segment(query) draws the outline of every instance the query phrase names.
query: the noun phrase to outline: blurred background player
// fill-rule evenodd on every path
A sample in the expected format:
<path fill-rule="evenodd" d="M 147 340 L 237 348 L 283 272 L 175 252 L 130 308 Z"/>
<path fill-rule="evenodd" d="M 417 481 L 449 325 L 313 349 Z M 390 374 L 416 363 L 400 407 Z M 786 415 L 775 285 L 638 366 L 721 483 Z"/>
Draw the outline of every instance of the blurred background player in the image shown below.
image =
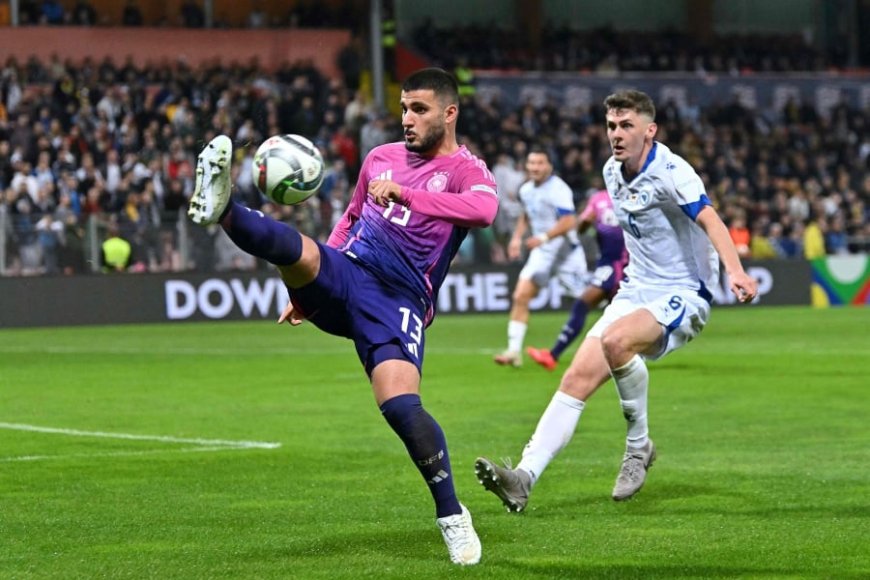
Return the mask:
<path fill-rule="evenodd" d="M 552 348 L 548 350 L 530 347 L 525 351 L 536 363 L 551 371 L 555 369 L 562 353 L 579 335 L 584 327 L 587 314 L 604 300 L 612 298 L 618 289 L 628 258 L 622 231 L 615 215 L 612 202 L 606 190 L 601 190 L 592 194 L 584 210 L 580 213 L 578 231 L 582 233 L 594 226 L 599 256 L 596 267 L 589 280 L 589 284 L 572 306 L 570 315 L 557 337 Z"/>
<path fill-rule="evenodd" d="M 475 470 L 481 484 L 500 498 L 509 511 L 523 511 L 530 492 L 547 466 L 572 438 L 587 399 L 612 376 L 627 425 L 626 445 L 623 461 L 612 492 L 613 500 L 628 500 L 641 489 L 657 452 L 649 435 L 647 412 L 649 377 L 645 359 L 656 360 L 681 347 L 699 335 L 709 318 L 712 296 L 710 289 L 718 280 L 720 259 L 726 268 L 731 290 L 741 302 L 749 302 L 757 295 L 757 282 L 745 273 L 727 228 L 707 197 L 702 179 L 684 159 L 656 140 L 655 106 L 648 95 L 630 89 L 605 98 L 607 136 L 613 153 L 603 169 L 606 188 L 613 202 L 615 215 L 625 234 L 625 242 L 630 258 L 621 287 L 601 317 L 587 333 L 526 447 L 516 469 L 499 466 L 483 456 L 476 461 Z"/>
<path fill-rule="evenodd" d="M 404 443 L 411 458 L 425 480 L 435 502 L 436 520 L 453 562 L 464 566 L 478 563 L 482 549 L 469 512 L 456 497 L 445 435 L 437 421 L 423 409 L 419 393 L 425 343 L 423 334 L 435 315 L 434 298 L 446 275 L 449 266 L 469 228 L 490 226 L 496 214 L 498 203 L 496 185 L 485 163 L 457 143 L 455 129 L 459 113 L 457 81 L 443 70 L 431 68 L 414 72 L 402 84 L 401 100 L 404 141 L 377 146 L 366 156 L 350 204 L 324 245 L 291 227 L 231 200 L 230 171 L 231 141 L 223 135 L 212 140 L 199 156 L 196 189 L 190 205 L 189 217 L 201 226 L 218 222 L 238 247 L 276 266 L 292 300 L 279 319 L 295 325 L 306 319 L 325 332 L 352 339 L 384 418 Z"/>
<path fill-rule="evenodd" d="M 538 147 L 530 149 L 526 159 L 526 169 L 529 179 L 519 188 L 519 196 L 523 209 L 518 218 L 514 232 L 508 247 L 508 258 L 513 261 L 520 257 L 523 237 L 530 230 L 530 235 L 525 241 L 525 248 L 530 251 L 526 263 L 521 271 L 512 296 L 513 300 L 507 334 L 508 341 L 507 349 L 494 357 L 494 362 L 499 365 L 518 367 L 522 364 L 522 349 L 529 318 L 529 302 L 555 277 L 574 296 L 579 295 L 587 272 L 585 253 L 576 232 L 577 219 L 572 190 L 562 179 L 553 173 L 553 166 L 548 152 Z"/>

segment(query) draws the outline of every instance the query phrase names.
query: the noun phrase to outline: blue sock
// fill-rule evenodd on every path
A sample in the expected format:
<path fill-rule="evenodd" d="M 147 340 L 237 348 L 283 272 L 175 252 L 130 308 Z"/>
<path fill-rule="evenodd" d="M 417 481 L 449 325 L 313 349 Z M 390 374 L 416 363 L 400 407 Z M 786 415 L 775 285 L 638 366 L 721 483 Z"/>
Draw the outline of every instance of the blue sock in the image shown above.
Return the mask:
<path fill-rule="evenodd" d="M 388 423 L 404 443 L 412 459 L 427 483 L 436 505 L 436 518 L 444 517 L 461 513 L 461 508 L 455 493 L 446 442 L 444 434 L 437 422 L 424 410 L 419 396 L 415 394 L 403 394 L 386 401 L 379 407 Z"/>
<path fill-rule="evenodd" d="M 583 329 L 588 311 L 586 303 L 581 300 L 576 300 L 572 307 L 570 317 L 561 330 L 559 335 L 551 350 L 551 353 L 554 359 L 558 359 L 571 342 L 578 336 Z"/>
<path fill-rule="evenodd" d="M 292 227 L 266 216 L 260 212 L 231 201 L 220 222 L 224 230 L 235 244 L 245 252 L 279 266 L 291 265 L 297 262 L 302 254 L 302 238 L 300 233 Z"/>

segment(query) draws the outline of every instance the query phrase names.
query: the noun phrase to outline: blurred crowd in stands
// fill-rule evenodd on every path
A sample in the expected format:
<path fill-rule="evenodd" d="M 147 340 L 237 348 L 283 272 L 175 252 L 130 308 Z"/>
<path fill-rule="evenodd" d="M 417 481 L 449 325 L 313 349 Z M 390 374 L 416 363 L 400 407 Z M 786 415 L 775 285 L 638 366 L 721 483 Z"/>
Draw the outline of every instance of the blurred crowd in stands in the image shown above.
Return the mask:
<path fill-rule="evenodd" d="M 113 25 L 130 26 L 178 26 L 190 28 L 203 28 L 206 24 L 206 16 L 202 0 L 182 0 L 178 14 L 162 16 L 153 21 L 146 21 L 138 0 L 123 0 L 117 3 L 123 6 L 118 14 L 99 14 L 89 0 L 77 0 L 68 11 L 59 0 L 19 0 L 19 24 L 23 26 L 36 25 L 58 26 L 62 25 L 83 26 Z M 313 28 L 355 28 L 365 17 L 360 13 L 351 2 L 344 6 L 314 1 L 300 1 L 288 3 L 286 10 L 267 14 L 259 0 L 253 0 L 244 26 L 251 28 L 288 27 Z M 232 23 L 223 20 L 219 11 L 211 25 L 216 28 L 232 28 Z"/>
<path fill-rule="evenodd" d="M 439 29 L 431 20 L 420 25 L 410 37 L 418 50 L 440 62 L 459 63 L 478 69 L 591 72 L 599 74 L 612 74 L 622 71 L 658 71 L 727 74 L 754 72 L 819 71 L 846 67 L 848 59 L 847 46 L 842 42 L 826 53 L 813 48 L 802 35 L 737 34 L 716 36 L 715 42 L 701 43 L 688 34 L 676 31 L 620 33 L 610 28 L 577 31 L 550 23 L 540 32 L 540 46 L 531 51 L 519 31 L 484 25 L 453 26 Z M 480 38 L 487 38 L 486 48 L 481 47 Z"/>
<path fill-rule="evenodd" d="M 819 257 L 824 255 L 870 251 L 870 113 L 841 104 L 827 117 L 819 116 L 812 106 L 792 101 L 781 111 L 750 111 L 735 101 L 718 107 L 678 106 L 671 102 L 661 103 L 657 112 L 658 137 L 692 163 L 706 184 L 708 194 L 724 218 L 744 257 L 765 258 Z M 507 111 L 479 103 L 466 103 L 460 131 L 481 145 L 481 154 L 490 162 L 499 183 L 502 197 L 500 217 L 505 219 L 495 226 L 497 240 L 509 238 L 515 212 L 520 210 L 512 196 L 522 179 L 521 160 L 530 143 L 542 144 L 553 152 L 557 171 L 573 189 L 580 207 L 589 193 L 602 187 L 601 169 L 610 152 L 603 123 L 604 111 L 597 107 L 574 111 L 553 105 L 535 108 L 530 105 Z"/>
<path fill-rule="evenodd" d="M 1 272 L 11 275 L 93 272 L 102 242 L 114 228 L 131 244 L 130 270 L 143 272 L 250 269 L 265 267 L 235 249 L 219 228 L 189 228 L 184 211 L 193 188 L 196 156 L 201 146 L 218 132 L 235 139 L 235 195 L 246 204 L 273 214 L 313 236 L 324 240 L 346 205 L 363 156 L 375 145 L 402 138 L 399 119 L 375 108 L 342 78 L 327 78 L 306 62 L 290 63 L 271 73 L 253 65 L 191 67 L 180 61 L 170 67 L 139 68 L 131 61 L 90 61 L 74 65 L 57 58 L 47 62 L 9 58 L 0 67 L 0 226 Z M 842 104 L 823 117 L 810 104 L 791 101 L 780 111 L 746 109 L 736 102 L 712 106 L 658 103 L 659 137 L 696 167 L 745 256 L 790 258 L 870 251 L 870 112 Z M 461 141 L 488 162 L 500 186 L 501 208 L 495 225 L 468 238 L 458 259 L 479 262 L 501 262 L 520 207 L 515 193 L 524 179 L 523 158 L 533 144 L 550 149 L 557 171 L 573 189 L 580 207 L 589 193 L 602 187 L 601 168 L 610 153 L 600 107 L 509 105 L 468 96 L 462 98 L 459 132 Z M 253 153 L 263 138 L 282 132 L 306 135 L 322 147 L 328 174 L 320 193 L 305 204 L 292 207 L 270 205 L 253 187 L 250 170 Z"/>
<path fill-rule="evenodd" d="M 849 41 L 835 42 L 823 51 L 813 45 L 804 33 L 760 34 L 718 34 L 711 41 L 703 42 L 691 34 L 676 30 L 625 33 L 606 27 L 589 30 L 578 30 L 548 20 L 537 34 L 539 41 L 534 49 L 530 48 L 524 31 L 507 29 L 491 22 L 462 24 L 452 21 L 446 27 L 426 18 L 402 39 L 428 58 L 450 68 L 460 63 L 475 69 L 593 72 L 604 74 L 626 71 L 659 71 L 728 74 L 756 72 L 825 71 L 870 64 L 850 62 Z M 107 25 L 203 28 L 207 23 L 202 0 L 182 0 L 177 14 L 164 14 L 154 21 L 146 21 L 138 0 L 123 0 L 123 6 L 117 14 L 99 14 L 89 0 L 76 0 L 69 10 L 58 0 L 19 0 L 20 25 L 65 25 L 84 26 Z M 368 20 L 365 3 L 304 0 L 288 3 L 286 10 L 266 11 L 260 0 L 253 0 L 244 23 L 229 22 L 219 10 L 213 15 L 212 28 L 225 28 L 242 25 L 249 28 L 344 28 L 361 32 L 361 25 Z M 383 7 L 386 14 L 393 13 L 392 2 L 386 1 Z M 858 60 L 865 60 L 870 54 L 865 48 L 858 53 Z"/>

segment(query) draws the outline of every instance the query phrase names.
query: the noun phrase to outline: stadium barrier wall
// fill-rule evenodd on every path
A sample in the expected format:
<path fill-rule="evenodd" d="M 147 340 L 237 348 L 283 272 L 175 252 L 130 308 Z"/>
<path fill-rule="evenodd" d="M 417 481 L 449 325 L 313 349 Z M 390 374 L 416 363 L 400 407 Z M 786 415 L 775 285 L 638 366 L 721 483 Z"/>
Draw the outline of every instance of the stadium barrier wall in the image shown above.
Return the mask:
<path fill-rule="evenodd" d="M 0 278 L 0 328 L 202 321 L 213 320 L 276 320 L 287 302 L 286 290 L 275 272 L 263 271 L 211 274 L 117 274 L 63 277 Z M 448 274 L 438 298 L 439 313 L 457 313 L 506 312 L 510 309 L 510 296 L 521 267 L 512 265 L 508 267 L 477 267 L 457 266 Z M 759 280 L 760 295 L 755 304 L 768 305 L 809 305 L 815 266 L 806 261 L 747 261 L 748 272 Z M 571 301 L 555 281 L 530 304 L 534 310 L 554 310 L 568 307 Z M 713 291 L 716 302 L 723 304 L 734 303 L 728 289 L 721 285 Z M 863 256 L 865 266 L 862 283 L 865 299 L 869 287 L 867 257 Z M 838 260 L 833 258 L 826 272 L 842 272 Z"/>
<path fill-rule="evenodd" d="M 350 41 L 350 31 L 333 29 L 313 30 L 298 29 L 220 30 L 155 28 L 27 27 L 17 28 L 4 28 L 0 34 L 0 55 L 17 57 L 20 63 L 34 55 L 47 64 L 54 58 L 80 63 L 87 57 L 98 63 L 109 56 L 119 67 L 129 56 L 138 67 L 148 64 L 161 65 L 182 61 L 193 67 L 206 63 L 217 62 L 225 67 L 235 63 L 246 65 L 256 60 L 261 67 L 271 70 L 286 62 L 309 61 L 319 70 L 331 77 L 340 75 L 337 65 L 337 55 Z"/>

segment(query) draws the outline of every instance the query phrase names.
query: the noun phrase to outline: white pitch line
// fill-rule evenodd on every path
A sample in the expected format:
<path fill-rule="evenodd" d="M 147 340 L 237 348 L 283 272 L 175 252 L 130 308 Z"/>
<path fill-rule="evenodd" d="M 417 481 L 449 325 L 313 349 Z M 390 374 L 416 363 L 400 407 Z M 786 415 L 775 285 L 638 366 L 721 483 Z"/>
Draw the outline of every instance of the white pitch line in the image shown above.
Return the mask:
<path fill-rule="evenodd" d="M 194 438 L 183 438 L 168 436 L 144 435 L 112 432 L 92 431 L 38 426 L 34 425 L 0 422 L 0 429 L 54 434 L 83 437 L 94 437 L 116 439 L 191 444 L 202 446 L 213 446 L 246 449 L 254 448 L 267 449 L 274 449 L 280 447 L 282 443 L 269 442 L 225 440 Z"/>
<path fill-rule="evenodd" d="M 0 463 L 23 462 L 51 460 L 57 460 L 81 458 L 97 458 L 131 456 L 140 456 L 161 454 L 168 453 L 183 453 L 223 451 L 245 449 L 242 447 L 218 446 L 209 447 L 205 446 L 197 446 L 199 447 L 174 449 L 170 448 L 138 451 L 99 452 L 95 453 L 79 453 L 59 455 L 36 455 L 18 456 L 0 457 Z"/>
<path fill-rule="evenodd" d="M 332 348 L 297 348 L 291 345 L 285 348 L 275 347 L 248 351 L 229 348 L 204 348 L 190 347 L 168 348 L 151 348 L 146 351 L 132 347 L 73 345 L 41 345 L 37 346 L 19 345 L 2 345 L 0 349 L 0 353 L 16 354 L 21 353 L 72 354 L 99 354 L 120 355 L 137 354 L 160 355 L 170 354 L 227 356 L 225 355 L 242 356 L 284 355 L 289 353 L 298 354 L 336 354 L 354 352 L 345 346 Z"/>

